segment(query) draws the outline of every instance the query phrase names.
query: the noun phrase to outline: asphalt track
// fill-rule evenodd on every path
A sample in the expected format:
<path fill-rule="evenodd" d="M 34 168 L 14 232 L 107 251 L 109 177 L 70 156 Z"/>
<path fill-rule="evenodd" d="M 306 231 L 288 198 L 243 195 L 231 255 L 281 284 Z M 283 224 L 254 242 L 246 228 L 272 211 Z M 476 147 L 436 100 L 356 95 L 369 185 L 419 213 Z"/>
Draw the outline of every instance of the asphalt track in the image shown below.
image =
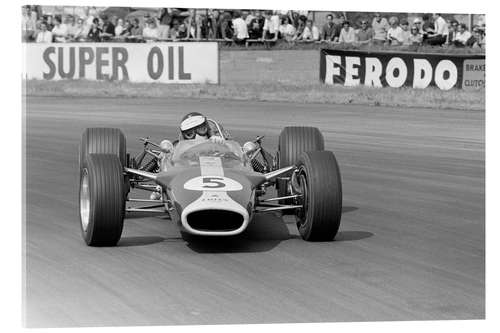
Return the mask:
<path fill-rule="evenodd" d="M 485 221 L 484 113 L 450 110 L 378 108 L 359 106 L 308 105 L 259 102 L 146 99 L 26 98 L 25 131 L 25 249 L 26 253 L 25 304 L 25 324 L 31 327 L 257 323 L 463 319 L 484 318 L 485 312 Z M 344 207 L 340 232 L 334 242 L 309 243 L 300 239 L 293 219 L 269 215 L 258 216 L 246 233 L 236 238 L 185 242 L 176 227 L 165 218 L 136 215 L 126 219 L 121 242 L 115 248 L 93 248 L 85 246 L 80 234 L 77 206 L 78 176 L 77 148 L 83 128 L 94 126 L 122 127 L 130 150 L 137 153 L 142 146 L 135 138 L 148 135 L 155 140 L 175 137 L 178 120 L 188 111 L 201 111 L 218 120 L 241 142 L 263 133 L 267 146 L 274 150 L 281 127 L 291 124 L 317 126 L 324 132 L 326 148 L 336 153 L 343 179 Z"/>

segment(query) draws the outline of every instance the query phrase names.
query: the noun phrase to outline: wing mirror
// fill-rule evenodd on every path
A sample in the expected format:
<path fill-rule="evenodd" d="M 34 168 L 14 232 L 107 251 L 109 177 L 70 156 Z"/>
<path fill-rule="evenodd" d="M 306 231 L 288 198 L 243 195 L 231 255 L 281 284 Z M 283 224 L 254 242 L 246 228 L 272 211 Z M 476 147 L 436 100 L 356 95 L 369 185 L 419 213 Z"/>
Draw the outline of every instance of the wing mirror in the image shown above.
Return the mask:
<path fill-rule="evenodd" d="M 249 141 L 245 143 L 242 148 L 243 152 L 248 156 L 250 156 L 258 149 L 258 145 L 255 142 Z"/>
<path fill-rule="evenodd" d="M 173 146 L 172 142 L 168 140 L 162 140 L 160 144 L 160 150 L 164 153 L 168 154 L 172 152 L 174 147 Z"/>

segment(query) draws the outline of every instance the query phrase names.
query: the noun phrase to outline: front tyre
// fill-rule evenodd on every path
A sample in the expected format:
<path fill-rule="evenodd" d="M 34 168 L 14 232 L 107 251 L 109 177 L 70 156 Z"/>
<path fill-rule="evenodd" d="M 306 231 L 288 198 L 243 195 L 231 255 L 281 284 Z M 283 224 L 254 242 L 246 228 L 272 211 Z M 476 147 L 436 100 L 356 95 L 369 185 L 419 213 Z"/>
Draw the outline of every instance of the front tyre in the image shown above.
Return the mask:
<path fill-rule="evenodd" d="M 126 140 L 122 130 L 115 128 L 88 128 L 83 132 L 80 144 L 79 160 L 80 168 L 81 168 L 86 158 L 90 154 L 113 154 L 117 156 L 122 164 L 122 166 L 127 166 L 126 149 Z"/>
<path fill-rule="evenodd" d="M 293 165 L 297 163 L 302 153 L 308 151 L 324 151 L 324 138 L 318 128 L 312 127 L 292 126 L 290 127 L 285 127 L 280 134 L 279 139 L 277 156 L 278 168 L 282 168 Z M 280 177 L 277 181 L 277 191 L 279 197 L 286 196 L 290 194 L 288 190 L 288 182 L 284 179 Z M 291 204 L 291 200 L 281 200 L 280 204 Z M 290 172 L 281 176 L 289 176 Z"/>
<path fill-rule="evenodd" d="M 92 246 L 115 246 L 118 242 L 121 236 L 125 211 L 124 179 L 123 168 L 119 159 L 116 155 L 106 154 L 88 154 L 83 164 L 80 173 L 80 193 L 79 197 L 80 223 L 82 235 L 87 245 Z"/>
<path fill-rule="evenodd" d="M 304 152 L 300 157 L 298 163 L 297 181 L 300 192 L 302 196 L 299 202 L 304 206 L 296 212 L 298 230 L 302 238 L 307 241 L 330 241 L 334 239 L 338 231 L 340 224 L 342 209 L 342 191 L 340 171 L 335 157 L 333 153 L 329 151 L 317 151 L 315 152 Z"/>

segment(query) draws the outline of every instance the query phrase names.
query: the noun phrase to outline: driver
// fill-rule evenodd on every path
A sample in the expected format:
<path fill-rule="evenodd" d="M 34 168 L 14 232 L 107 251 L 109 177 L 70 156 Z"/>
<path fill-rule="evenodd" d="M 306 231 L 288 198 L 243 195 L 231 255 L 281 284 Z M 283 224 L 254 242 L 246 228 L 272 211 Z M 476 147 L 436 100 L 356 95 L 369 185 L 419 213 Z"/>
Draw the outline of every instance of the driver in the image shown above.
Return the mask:
<path fill-rule="evenodd" d="M 205 116 L 200 113 L 196 112 L 191 112 L 184 116 L 181 121 L 180 126 L 180 140 L 186 140 L 203 141 L 208 139 L 214 143 L 220 144 L 224 143 L 224 138 L 218 133 L 217 129 L 211 127 Z"/>
<path fill-rule="evenodd" d="M 191 112 L 183 117 L 180 124 L 180 135 L 179 140 L 190 140 L 194 145 L 209 140 L 214 143 L 220 144 L 224 144 L 225 140 L 219 133 L 218 129 L 211 127 L 206 117 L 200 113 L 196 112 Z M 150 198 L 152 200 L 161 200 L 161 186 L 157 186 L 155 190 L 151 193 Z M 166 171 L 166 163 L 168 158 L 166 154 L 162 152 L 159 163 L 160 165 L 160 170 Z"/>

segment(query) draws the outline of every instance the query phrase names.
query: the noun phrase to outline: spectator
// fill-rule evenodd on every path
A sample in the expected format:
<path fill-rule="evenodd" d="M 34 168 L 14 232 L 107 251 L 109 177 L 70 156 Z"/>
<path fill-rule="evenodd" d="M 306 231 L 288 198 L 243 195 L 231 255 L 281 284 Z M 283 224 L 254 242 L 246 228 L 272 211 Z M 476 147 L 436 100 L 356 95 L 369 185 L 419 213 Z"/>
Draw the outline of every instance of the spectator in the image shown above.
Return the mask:
<path fill-rule="evenodd" d="M 279 20 L 279 16 L 277 15 L 273 15 L 272 11 L 267 11 L 265 15 L 265 21 L 264 23 L 262 36 L 262 40 L 266 39 L 270 39 L 276 41 L 278 37 L 280 21 Z"/>
<path fill-rule="evenodd" d="M 308 20 L 303 18 L 305 17 L 300 17 L 299 15 L 298 25 L 296 31 L 296 36 L 295 34 L 294 40 L 301 40 L 304 33 L 306 29 L 306 22 Z"/>
<path fill-rule="evenodd" d="M 175 17 L 172 21 L 172 25 L 169 30 L 169 38 L 175 41 L 176 40 L 179 38 L 179 32 L 180 24 L 178 19 L 176 18 Z"/>
<path fill-rule="evenodd" d="M 98 18 L 98 11 L 97 13 L 96 7 L 87 7 L 87 18 L 86 25 L 90 27 L 93 23 L 95 18 Z"/>
<path fill-rule="evenodd" d="M 339 28 L 340 26 L 334 23 L 333 15 L 328 13 L 327 18 L 327 22 L 323 25 L 321 35 L 321 40 L 326 41 L 332 41 L 336 42 L 338 39 L 339 34 L 340 36 L 340 30 Z"/>
<path fill-rule="evenodd" d="M 212 17 L 210 13 L 207 15 L 201 15 L 200 18 L 200 24 L 199 29 L 200 37 L 204 39 L 210 39 L 215 38 L 215 34 L 214 30 L 213 19 L 212 21 L 213 15 Z"/>
<path fill-rule="evenodd" d="M 103 15 L 102 18 L 103 22 L 101 36 L 102 41 L 108 41 L 113 37 L 115 36 L 115 28 L 114 24 L 110 21 L 107 15 Z"/>
<path fill-rule="evenodd" d="M 53 28 L 54 30 L 54 17 L 51 15 L 47 15 L 47 19 L 45 20 L 47 23 L 47 30 L 52 31 Z"/>
<path fill-rule="evenodd" d="M 263 29 L 265 22 L 265 18 L 262 12 L 263 11 L 257 10 L 255 13 L 256 19 L 258 22 L 261 30 L 263 30 Z"/>
<path fill-rule="evenodd" d="M 422 31 L 423 39 L 424 43 L 426 41 L 430 34 L 434 34 L 434 25 L 431 21 L 430 19 L 430 15 L 426 14 L 425 13 L 422 17 L 423 22 L 422 23 Z"/>
<path fill-rule="evenodd" d="M 247 11 L 243 11 L 242 13 L 242 17 L 247 25 L 247 27 L 250 27 L 252 20 L 256 17 L 255 15 L 255 11 L 250 11 L 252 12 Z"/>
<path fill-rule="evenodd" d="M 135 37 L 141 37 L 142 39 L 143 29 L 142 27 L 141 27 L 139 19 L 137 17 L 133 19 L 131 28 L 130 29 L 130 36 Z"/>
<path fill-rule="evenodd" d="M 40 27 L 41 30 L 38 33 L 36 37 L 36 43 L 50 43 L 53 41 L 53 37 L 51 31 L 48 30 L 48 26 L 47 22 L 43 21 L 42 20 Z"/>
<path fill-rule="evenodd" d="M 142 35 L 145 40 L 149 42 L 158 40 L 159 36 L 159 30 L 156 25 L 156 23 L 154 19 L 150 18 L 147 22 L 147 26 L 143 29 Z"/>
<path fill-rule="evenodd" d="M 117 21 L 114 32 L 115 36 L 121 36 L 124 31 L 124 23 L 122 18 L 119 18 Z"/>
<path fill-rule="evenodd" d="M 412 27 L 410 33 L 409 42 L 410 40 L 410 45 L 418 46 L 422 44 L 423 38 L 423 37 L 420 31 L 421 31 L 419 26 L 415 25 L 413 26 Z"/>
<path fill-rule="evenodd" d="M 401 27 L 399 25 L 399 21 L 397 17 L 393 16 L 389 20 L 390 27 L 387 32 L 387 39 L 389 43 L 389 45 L 394 46 L 401 45 L 403 42 L 403 31 Z"/>
<path fill-rule="evenodd" d="M 433 13 L 434 25 L 434 29 L 432 33 L 428 32 L 426 43 L 430 45 L 439 45 L 439 46 L 443 45 L 446 41 L 448 34 L 448 29 L 447 24 L 444 18 L 438 13 L 434 14 Z"/>
<path fill-rule="evenodd" d="M 166 39 L 167 39 L 169 35 L 169 31 L 172 20 L 171 10 L 168 8 L 161 8 L 160 11 L 158 18 L 159 20 L 158 31 L 159 29 L 159 38 Z"/>
<path fill-rule="evenodd" d="M 422 21 L 419 17 L 415 18 L 413 22 L 415 28 L 416 27 L 417 29 L 419 34 L 423 36 L 424 31 L 423 30 L 422 25 Z"/>
<path fill-rule="evenodd" d="M 87 35 L 88 40 L 89 40 L 93 42 L 100 42 L 101 40 L 101 36 L 102 30 L 99 26 L 99 19 L 95 17 L 91 25 L 91 26 Z"/>
<path fill-rule="evenodd" d="M 292 22 L 290 17 L 286 16 L 281 19 L 281 24 L 279 30 L 281 37 L 282 38 L 289 42 L 293 40 L 296 33 L 296 29 L 295 28 L 291 23 Z"/>
<path fill-rule="evenodd" d="M 32 11 L 30 6 L 23 6 L 22 9 L 23 16 L 22 17 L 22 35 L 23 41 L 24 41 L 28 42 L 33 40 L 35 34 L 36 28 L 36 13 Z"/>
<path fill-rule="evenodd" d="M 369 44 L 372 40 L 374 32 L 373 32 L 372 28 L 368 26 L 368 21 L 366 20 L 362 20 L 361 23 L 361 28 L 357 31 L 356 36 L 356 42 L 360 44 Z"/>
<path fill-rule="evenodd" d="M 187 39 L 195 39 L 196 37 L 196 29 L 195 14 L 194 10 L 190 10 L 188 11 L 189 15 L 183 19 L 187 34 Z"/>
<path fill-rule="evenodd" d="M 457 47 L 465 47 L 473 35 L 467 30 L 467 26 L 464 24 L 460 24 L 458 28 L 458 31 L 454 34 L 454 38 L 450 43 Z"/>
<path fill-rule="evenodd" d="M 125 20 L 122 33 L 121 34 L 122 37 L 126 37 L 130 36 L 131 32 L 132 25 L 130 21 L 131 20 Z"/>
<path fill-rule="evenodd" d="M 409 29 L 409 24 L 407 20 L 402 20 L 400 26 L 402 30 L 401 36 L 402 34 L 402 45 L 407 46 L 411 45 L 411 43 L 410 39 L 411 33 Z"/>
<path fill-rule="evenodd" d="M 68 40 L 72 40 L 74 37 L 77 27 L 74 17 L 72 15 L 68 15 L 66 18 L 67 34 L 67 38 Z"/>
<path fill-rule="evenodd" d="M 224 12 L 220 21 L 220 28 L 221 38 L 227 41 L 232 41 L 232 36 L 234 35 L 234 31 L 232 25 L 231 14 L 227 12 Z"/>
<path fill-rule="evenodd" d="M 258 39 L 262 37 L 263 32 L 258 20 L 256 19 L 258 18 L 254 18 L 251 22 L 248 31 L 250 40 L 251 39 Z"/>
<path fill-rule="evenodd" d="M 185 22 L 181 22 L 183 23 L 180 23 L 177 32 L 177 37 L 180 39 L 188 39 L 189 37 L 188 31 L 188 27 L 187 27 Z"/>
<path fill-rule="evenodd" d="M 208 14 L 206 18 L 202 18 L 201 27 L 201 32 L 202 38 L 207 38 L 212 39 L 217 37 L 217 24 L 216 19 L 214 16 L 214 12 L 210 10 L 208 10 Z"/>
<path fill-rule="evenodd" d="M 459 23 L 457 20 L 453 19 L 450 22 L 448 31 L 449 31 L 448 35 L 447 36 L 446 44 L 453 44 L 456 37 L 456 35 L 459 29 Z"/>
<path fill-rule="evenodd" d="M 306 23 L 305 27 L 302 33 L 298 38 L 299 40 L 310 41 L 318 41 L 320 37 L 319 30 L 316 26 L 313 26 L 312 21 L 313 20 L 307 20 Z"/>
<path fill-rule="evenodd" d="M 71 36 L 74 41 L 79 41 L 77 42 L 85 41 L 88 34 L 88 28 L 84 25 L 84 21 L 82 18 L 78 18 L 75 27 L 72 32 L 72 36 Z"/>
<path fill-rule="evenodd" d="M 340 33 L 339 42 L 342 43 L 346 43 L 350 44 L 355 42 L 356 35 L 355 32 L 354 28 L 351 27 L 349 21 L 344 21 L 343 23 L 343 27 Z"/>
<path fill-rule="evenodd" d="M 66 42 L 66 38 L 68 37 L 68 29 L 66 25 L 62 23 L 62 20 L 60 16 L 56 16 L 54 20 L 54 27 L 52 30 L 52 34 L 55 42 Z"/>
<path fill-rule="evenodd" d="M 246 24 L 240 13 L 236 11 L 233 16 L 233 20 L 232 23 L 234 30 L 234 40 L 236 44 L 244 44 L 247 38 L 248 39 L 249 38 L 248 29 Z"/>
<path fill-rule="evenodd" d="M 385 43 L 387 35 L 387 32 L 389 28 L 389 25 L 386 18 L 383 18 L 380 13 L 375 13 L 375 16 L 372 22 L 372 28 L 374 33 L 373 36 L 373 44 L 377 45 L 381 45 Z"/>
<path fill-rule="evenodd" d="M 472 36 L 467 42 L 466 45 L 471 47 L 474 48 L 480 48 L 484 49 L 485 47 L 485 39 L 479 26 L 477 26 L 477 25 L 473 27 Z"/>

